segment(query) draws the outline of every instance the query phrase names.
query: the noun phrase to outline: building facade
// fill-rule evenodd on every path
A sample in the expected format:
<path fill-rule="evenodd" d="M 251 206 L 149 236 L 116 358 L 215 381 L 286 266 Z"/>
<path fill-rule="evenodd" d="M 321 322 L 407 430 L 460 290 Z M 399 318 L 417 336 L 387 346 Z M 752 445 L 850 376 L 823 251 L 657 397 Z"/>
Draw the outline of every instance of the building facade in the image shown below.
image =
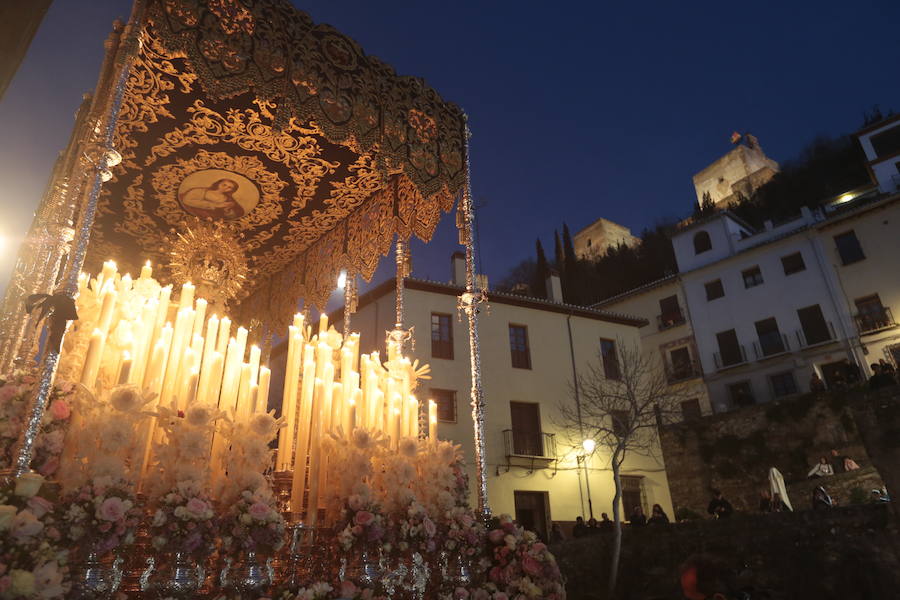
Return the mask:
<path fill-rule="evenodd" d="M 880 121 L 858 132 L 856 136 L 866 156 L 867 164 L 872 180 L 876 182 L 881 192 L 886 193 L 894 193 L 900 190 L 900 114 Z"/>
<path fill-rule="evenodd" d="M 640 328 L 641 349 L 645 354 L 658 356 L 666 370 L 666 377 L 670 385 L 677 389 L 681 402 L 681 415 L 684 420 L 689 420 L 712 413 L 712 408 L 703 378 L 699 349 L 695 340 L 691 318 L 685 298 L 680 277 L 673 275 L 600 302 L 592 307 L 602 310 L 612 310 L 643 317 L 648 323 Z"/>
<path fill-rule="evenodd" d="M 738 135 L 733 136 L 734 148 L 711 164 L 693 176 L 693 181 L 698 205 L 702 205 L 706 196 L 714 205 L 726 207 L 741 196 L 748 197 L 757 189 L 767 182 L 780 170 L 778 163 L 766 156 L 756 137 L 749 133 L 742 136 Z"/>
<path fill-rule="evenodd" d="M 573 246 L 577 257 L 584 259 L 596 259 L 602 256 L 611 247 L 616 247 L 620 245 L 633 246 L 640 240 L 631 234 L 630 229 L 601 217 L 590 225 L 577 232 L 573 237 Z"/>
<path fill-rule="evenodd" d="M 586 457 L 579 434 L 561 422 L 560 404 L 574 402 L 569 388 L 576 374 L 603 359 L 605 369 L 618 365 L 617 343 L 638 343 L 641 319 L 619 314 L 508 294 L 488 292 L 489 306 L 479 315 L 479 333 L 485 403 L 485 424 L 489 503 L 494 512 L 514 514 L 522 524 L 546 536 L 552 522 L 572 522 L 577 517 L 611 513 L 613 485 L 609 456 L 600 446 Z M 470 393 L 469 350 L 466 323 L 457 316 L 457 298 L 463 286 L 407 278 L 404 291 L 405 327 L 413 327 L 416 341 L 410 355 L 431 365 L 431 380 L 416 395 L 438 402 L 439 437 L 459 442 L 470 466 L 474 455 Z M 671 515 L 671 502 L 662 458 L 658 452 L 655 457 L 631 456 L 622 467 L 625 487 L 623 515 L 628 515 L 637 503 L 646 511 L 657 502 Z M 394 327 L 395 288 L 392 280 L 359 297 L 358 310 L 351 318 L 352 330 L 361 332 L 361 352 L 384 351 L 385 332 Z M 341 310 L 333 317 L 340 323 Z"/>

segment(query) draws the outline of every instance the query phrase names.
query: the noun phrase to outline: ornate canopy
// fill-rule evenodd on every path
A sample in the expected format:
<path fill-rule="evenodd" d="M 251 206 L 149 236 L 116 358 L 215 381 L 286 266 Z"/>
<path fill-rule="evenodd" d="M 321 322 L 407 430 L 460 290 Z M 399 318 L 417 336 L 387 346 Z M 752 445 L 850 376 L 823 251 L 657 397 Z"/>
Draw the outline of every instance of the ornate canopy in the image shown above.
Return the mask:
<path fill-rule="evenodd" d="M 326 25 L 317 25 L 285 0 L 149 0 L 143 19 L 142 46 L 133 64 L 115 132 L 115 146 L 124 158 L 103 190 L 88 257 L 89 267 L 113 256 L 134 272 L 145 258 L 166 263 L 172 233 L 200 220 L 223 223 L 243 248 L 250 270 L 237 313 L 281 326 L 296 309 L 298 298 L 323 307 L 342 268 L 370 279 L 380 256 L 387 253 L 394 235 L 430 238 L 443 211 L 449 210 L 464 181 L 465 124 L 462 112 L 416 78 L 399 76 L 389 66 L 365 54 L 355 42 Z"/>

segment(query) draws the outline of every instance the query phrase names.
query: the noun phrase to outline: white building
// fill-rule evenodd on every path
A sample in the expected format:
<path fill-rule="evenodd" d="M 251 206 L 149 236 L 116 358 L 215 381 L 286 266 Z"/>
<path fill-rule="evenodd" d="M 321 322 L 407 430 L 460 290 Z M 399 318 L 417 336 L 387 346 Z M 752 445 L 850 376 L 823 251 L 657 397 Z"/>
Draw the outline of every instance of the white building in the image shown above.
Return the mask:
<path fill-rule="evenodd" d="M 559 404 L 574 402 L 569 388 L 575 374 L 601 359 L 604 370 L 612 376 L 618 372 L 617 342 L 637 343 L 642 319 L 621 314 L 510 294 L 488 292 L 489 308 L 480 310 L 479 330 L 485 403 L 486 455 L 490 506 L 495 513 L 508 513 L 533 530 L 546 534 L 552 521 L 573 522 L 576 517 L 611 513 L 613 485 L 608 455 L 599 447 L 587 458 L 576 433 L 562 426 Z M 405 327 L 413 326 L 416 342 L 409 355 L 431 365 L 431 381 L 416 395 L 438 401 L 439 437 L 460 443 L 470 465 L 474 454 L 470 391 L 469 351 L 466 322 L 458 318 L 457 303 L 463 271 L 457 255 L 453 271 L 457 283 L 443 283 L 407 278 L 404 291 Z M 624 516 L 640 503 L 646 512 L 657 502 L 672 516 L 670 497 L 662 458 L 633 456 L 622 465 L 626 492 L 623 502 Z M 395 282 L 391 280 L 362 295 L 351 321 L 352 329 L 361 333 L 361 351 L 384 350 L 385 331 L 393 328 L 395 317 Z M 558 280 L 549 288 L 560 297 Z M 340 310 L 333 315 L 338 328 L 342 317 Z"/>
<path fill-rule="evenodd" d="M 856 136 L 867 158 L 867 166 L 873 179 L 883 193 L 892 193 L 900 190 L 900 114 L 878 122 L 858 132 Z"/>
<path fill-rule="evenodd" d="M 894 261 L 900 253 L 900 195 L 884 195 L 873 188 L 842 195 L 816 212 L 804 209 L 796 219 L 776 224 L 769 222 L 758 232 L 728 211 L 687 225 L 671 238 L 680 273 L 602 302 L 596 307 L 624 311 L 652 320 L 655 310 L 663 318 L 663 301 L 674 305 L 673 296 L 685 310 L 686 322 L 678 326 L 694 344 L 713 411 L 719 412 L 743 405 L 808 392 L 814 372 L 828 387 L 840 386 L 850 378 L 871 376 L 870 363 L 885 360 L 900 367 L 900 333 L 891 309 L 900 304 L 900 279 Z M 665 350 L 668 340 L 650 326 L 641 337 L 646 351 Z"/>

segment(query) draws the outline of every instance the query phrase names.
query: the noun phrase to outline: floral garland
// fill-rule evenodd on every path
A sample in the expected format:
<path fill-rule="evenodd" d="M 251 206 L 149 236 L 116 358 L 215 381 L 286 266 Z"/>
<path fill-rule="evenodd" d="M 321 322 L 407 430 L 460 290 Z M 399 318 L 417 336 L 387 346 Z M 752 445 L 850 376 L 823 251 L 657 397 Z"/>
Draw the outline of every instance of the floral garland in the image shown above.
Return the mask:
<path fill-rule="evenodd" d="M 351 495 L 348 499 L 342 512 L 342 520 L 343 526 L 337 536 L 338 542 L 343 550 L 347 551 L 365 544 L 380 544 L 385 540 L 386 528 L 386 519 L 381 513 L 381 506 L 372 497 L 367 489 L 361 489 L 360 493 Z M 389 551 L 390 547 L 382 549 Z"/>
<path fill-rule="evenodd" d="M 256 491 L 246 490 L 242 492 L 237 502 L 229 508 L 222 522 L 223 543 L 226 548 L 239 548 L 249 551 L 272 554 L 284 547 L 285 527 L 284 517 L 278 511 L 271 493 L 266 493 L 267 487 Z"/>
<path fill-rule="evenodd" d="M 186 480 L 178 483 L 174 489 L 162 497 L 159 506 L 156 510 L 150 528 L 151 542 L 154 548 L 161 551 L 182 552 L 202 557 L 213 551 L 218 530 L 218 524 L 211 500 L 195 481 Z"/>
<path fill-rule="evenodd" d="M 115 549 L 122 545 L 130 545 L 134 540 L 134 535 L 142 512 L 135 504 L 133 488 L 125 481 L 115 481 L 109 477 L 97 477 L 91 482 L 62 498 L 57 508 L 58 519 L 63 533 L 63 540 L 68 544 L 92 551 L 102 555 Z"/>
<path fill-rule="evenodd" d="M 7 600 L 55 599 L 64 597 L 69 588 L 68 573 L 66 566 L 67 552 L 62 545 L 61 535 L 54 518 L 51 503 L 38 494 L 43 481 L 41 475 L 27 474 L 15 480 L 15 485 L 0 486 L 0 598 Z"/>
<path fill-rule="evenodd" d="M 57 471 L 68 424 L 72 413 L 72 397 L 75 389 L 72 384 L 64 382 L 53 387 L 41 424 L 40 434 L 35 441 L 32 465 L 41 474 L 45 476 L 53 475 Z M 34 390 L 37 380 L 32 374 L 19 370 L 8 377 L 0 378 L 0 469 L 11 467 L 14 460 L 13 453 L 25 424 L 28 401 Z"/>

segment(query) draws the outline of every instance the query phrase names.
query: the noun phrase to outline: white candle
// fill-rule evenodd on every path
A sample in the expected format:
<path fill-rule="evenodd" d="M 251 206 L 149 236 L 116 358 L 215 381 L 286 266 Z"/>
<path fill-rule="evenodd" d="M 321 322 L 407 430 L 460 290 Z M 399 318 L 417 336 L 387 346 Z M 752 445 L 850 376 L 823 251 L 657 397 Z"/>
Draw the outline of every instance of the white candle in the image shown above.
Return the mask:
<path fill-rule="evenodd" d="M 419 405 L 418 401 L 414 396 L 410 396 L 409 401 L 409 428 L 408 437 L 418 438 L 418 428 Z"/>
<path fill-rule="evenodd" d="M 316 366 L 312 360 L 308 360 L 304 363 L 300 402 L 300 409 L 297 423 L 299 425 L 296 429 L 296 442 L 294 456 L 293 468 L 297 469 L 299 464 L 304 470 L 309 451 L 310 437 L 310 421 L 312 417 L 314 396 L 316 388 L 315 372 Z M 285 469 L 291 469 L 291 458 L 289 455 L 285 463 Z M 294 435 L 293 428 L 289 434 Z M 306 347 L 311 348 L 311 344 Z"/>
<path fill-rule="evenodd" d="M 339 427 L 343 429 L 345 422 L 345 413 L 344 404 L 343 387 L 341 383 L 335 382 L 332 387 L 332 405 L 331 426 L 332 430 L 336 432 Z"/>
<path fill-rule="evenodd" d="M 208 303 L 204 298 L 198 298 L 195 304 L 195 312 L 192 330 L 192 336 L 203 335 L 203 327 Z"/>
<path fill-rule="evenodd" d="M 195 287 L 191 282 L 187 282 L 182 285 L 181 292 L 179 299 L 179 309 L 192 308 L 193 304 Z"/>
<path fill-rule="evenodd" d="M 438 423 L 437 414 L 437 405 L 435 401 L 430 399 L 428 402 L 429 420 L 429 440 L 436 443 L 437 439 L 437 427 Z"/>
<path fill-rule="evenodd" d="M 105 341 L 105 337 L 103 333 L 100 329 L 95 329 L 92 333 L 86 354 L 80 382 L 91 391 L 94 391 L 94 384 L 96 380 L 99 369 Z"/>
<path fill-rule="evenodd" d="M 299 313 L 295 313 L 293 320 L 293 326 L 302 333 L 303 329 L 304 318 L 303 313 L 297 312 Z"/>
<path fill-rule="evenodd" d="M 117 266 L 114 260 L 108 260 L 103 263 L 99 284 L 104 285 L 107 281 L 111 281 L 115 276 L 117 272 Z"/>
<path fill-rule="evenodd" d="M 229 339 L 230 334 L 231 320 L 227 317 L 222 317 L 222 318 L 219 324 L 219 328 L 215 350 L 223 355 L 225 355 Z"/>
<path fill-rule="evenodd" d="M 199 396 L 204 403 L 218 406 L 224 365 L 224 357 L 221 353 L 214 351 L 210 362 L 208 371 L 209 373 L 206 385 L 203 389 L 203 395 Z"/>
<path fill-rule="evenodd" d="M 299 362 L 301 351 L 301 338 L 295 326 L 289 326 L 288 350 L 281 410 L 282 416 L 285 420 L 286 426 L 280 432 L 277 460 L 278 470 L 289 470 L 293 452 L 294 431 L 296 423 L 296 403 L 299 372 Z"/>
<path fill-rule="evenodd" d="M 159 393 L 161 389 L 168 358 L 170 346 L 173 334 L 173 329 L 171 323 L 166 323 L 162 329 L 160 337 L 155 344 L 143 383 L 143 387 L 154 393 Z"/>
<path fill-rule="evenodd" d="M 401 422 L 401 409 L 396 406 L 397 402 L 393 408 L 391 417 L 392 421 L 391 434 L 391 446 L 395 451 L 398 447 L 398 445 L 401 434 L 400 428 Z M 399 397 L 396 398 L 399 402 Z"/>
<path fill-rule="evenodd" d="M 255 404 L 255 411 L 260 412 L 268 412 L 268 399 L 271 375 L 271 371 L 268 367 L 262 366 L 259 371 L 259 378 L 257 398 Z"/>
<path fill-rule="evenodd" d="M 242 363 L 241 368 L 238 397 L 237 404 L 234 409 L 236 419 L 245 420 L 249 417 L 250 413 L 251 387 L 251 367 L 249 363 Z"/>
<path fill-rule="evenodd" d="M 152 266 L 150 261 L 148 260 L 141 269 L 139 279 L 144 280 L 152 278 Z"/>
<path fill-rule="evenodd" d="M 353 397 L 349 398 L 346 408 L 346 416 L 344 429 L 348 438 L 350 437 L 356 425 L 356 408 L 358 396 L 360 390 L 355 390 Z"/>
<path fill-rule="evenodd" d="M 168 313 L 170 305 L 171 286 L 165 286 L 160 289 L 158 301 L 158 310 L 155 321 L 153 332 L 151 339 L 157 339 L 159 336 L 163 326 L 168 321 Z"/>
<path fill-rule="evenodd" d="M 251 385 L 258 385 L 258 374 L 261 357 L 261 351 L 259 347 L 253 344 L 250 349 L 248 362 L 250 366 L 250 381 Z"/>
<path fill-rule="evenodd" d="M 200 378 L 198 386 L 198 398 L 203 402 L 208 402 L 208 391 L 210 386 L 212 373 L 212 364 L 215 354 L 216 340 L 219 323 L 218 317 L 214 314 L 207 320 L 206 333 L 202 353 L 202 357 L 200 365 Z"/>
<path fill-rule="evenodd" d="M 98 323 L 98 327 L 104 335 L 109 333 L 115 311 L 115 307 L 118 294 L 111 283 L 104 284 L 101 293 L 101 309 Z"/>
<path fill-rule="evenodd" d="M 303 497 L 305 489 L 309 488 L 306 524 L 310 527 L 315 527 L 318 518 L 319 482 L 321 470 L 321 437 L 323 433 L 321 413 L 322 406 L 321 399 L 324 394 L 324 382 L 316 379 L 315 384 L 314 403 L 310 428 L 309 461 L 309 472 L 308 485 L 304 485 L 306 470 L 302 464 L 296 464 L 294 470 L 292 492 L 292 509 L 296 514 L 301 511 Z"/>
<path fill-rule="evenodd" d="M 199 371 L 195 368 L 193 368 L 190 373 L 186 390 L 186 407 L 189 407 L 197 401 L 197 396 L 199 375 Z"/>
<path fill-rule="evenodd" d="M 123 353 L 123 357 L 119 369 L 119 374 L 117 380 L 118 385 L 129 383 L 129 379 L 132 368 L 132 359 L 131 354 L 127 349 Z"/>
<path fill-rule="evenodd" d="M 328 315 L 324 312 L 320 314 L 319 327 L 319 337 L 321 341 L 328 330 Z"/>

